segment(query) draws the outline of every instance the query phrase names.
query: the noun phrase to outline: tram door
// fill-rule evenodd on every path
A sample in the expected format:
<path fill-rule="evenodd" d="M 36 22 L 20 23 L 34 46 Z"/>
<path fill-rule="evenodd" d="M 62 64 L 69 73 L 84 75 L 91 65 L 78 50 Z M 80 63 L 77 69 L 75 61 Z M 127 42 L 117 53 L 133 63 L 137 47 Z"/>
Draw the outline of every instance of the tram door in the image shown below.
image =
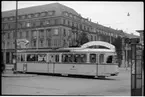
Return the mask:
<path fill-rule="evenodd" d="M 53 53 L 49 54 L 48 55 L 48 73 L 54 73 L 55 61 L 55 54 L 51 54 Z"/>

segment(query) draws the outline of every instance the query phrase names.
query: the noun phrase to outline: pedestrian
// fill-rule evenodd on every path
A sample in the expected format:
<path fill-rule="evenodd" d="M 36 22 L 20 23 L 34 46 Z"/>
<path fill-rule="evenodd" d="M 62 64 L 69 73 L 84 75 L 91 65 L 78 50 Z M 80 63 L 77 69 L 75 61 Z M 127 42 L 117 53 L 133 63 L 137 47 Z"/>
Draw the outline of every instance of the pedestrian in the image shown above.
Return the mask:
<path fill-rule="evenodd" d="M 5 69 L 5 65 L 2 61 L 1 73 L 4 73 Z"/>

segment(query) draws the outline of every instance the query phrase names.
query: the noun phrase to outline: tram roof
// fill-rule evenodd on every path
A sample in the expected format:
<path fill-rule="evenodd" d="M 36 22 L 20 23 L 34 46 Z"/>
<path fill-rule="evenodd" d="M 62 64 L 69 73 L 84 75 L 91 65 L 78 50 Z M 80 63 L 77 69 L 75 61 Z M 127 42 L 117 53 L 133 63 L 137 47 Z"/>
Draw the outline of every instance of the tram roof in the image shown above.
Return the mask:
<path fill-rule="evenodd" d="M 59 48 L 61 49 L 52 50 L 48 49 L 44 49 L 32 50 L 27 50 L 29 49 L 25 50 L 17 50 L 17 52 L 25 52 L 30 53 L 33 52 L 31 53 L 37 52 L 35 53 L 41 52 L 45 52 L 43 53 L 50 52 L 115 52 L 115 50 L 108 49 L 104 49 L 92 48 Z"/>
<path fill-rule="evenodd" d="M 78 50 L 80 49 L 72 50 L 70 51 L 74 52 L 116 52 L 114 50 L 106 49 L 91 49 L 87 48 L 89 49 L 84 49 Z"/>

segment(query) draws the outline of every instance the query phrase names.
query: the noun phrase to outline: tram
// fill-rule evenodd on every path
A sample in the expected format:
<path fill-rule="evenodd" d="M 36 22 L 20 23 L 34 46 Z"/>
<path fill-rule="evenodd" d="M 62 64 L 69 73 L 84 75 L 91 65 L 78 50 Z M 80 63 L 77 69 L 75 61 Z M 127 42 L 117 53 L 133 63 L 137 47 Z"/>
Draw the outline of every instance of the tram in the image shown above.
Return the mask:
<path fill-rule="evenodd" d="M 102 77 L 117 76 L 119 73 L 117 60 L 117 56 L 115 51 L 115 47 L 113 45 L 106 42 L 100 41 L 92 41 L 85 44 L 80 47 L 74 48 L 62 48 L 54 50 L 47 49 L 29 50 L 18 50 L 17 53 L 17 62 L 16 71 L 21 72 L 28 73 L 26 72 L 39 73 L 57 74 L 66 75 L 70 75 L 68 74 L 77 75 L 83 75 L 92 76 L 97 77 L 95 78 Z M 104 46 L 107 48 L 88 48 L 94 45 L 97 46 Z"/>

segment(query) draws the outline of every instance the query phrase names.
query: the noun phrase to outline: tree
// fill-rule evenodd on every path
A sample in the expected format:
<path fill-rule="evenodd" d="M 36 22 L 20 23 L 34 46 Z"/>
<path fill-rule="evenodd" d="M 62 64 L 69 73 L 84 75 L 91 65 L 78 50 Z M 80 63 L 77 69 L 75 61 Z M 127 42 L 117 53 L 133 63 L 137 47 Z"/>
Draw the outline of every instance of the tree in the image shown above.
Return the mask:
<path fill-rule="evenodd" d="M 114 42 L 112 44 L 115 46 L 116 50 L 119 63 L 119 67 L 120 67 L 122 58 L 122 39 L 123 38 L 120 37 L 116 38 Z"/>
<path fill-rule="evenodd" d="M 89 42 L 89 40 L 87 34 L 88 33 L 83 32 L 85 33 L 77 33 L 77 37 L 74 39 L 71 40 L 74 41 L 75 45 L 74 43 L 72 46 L 69 47 L 79 47 L 85 43 Z"/>

